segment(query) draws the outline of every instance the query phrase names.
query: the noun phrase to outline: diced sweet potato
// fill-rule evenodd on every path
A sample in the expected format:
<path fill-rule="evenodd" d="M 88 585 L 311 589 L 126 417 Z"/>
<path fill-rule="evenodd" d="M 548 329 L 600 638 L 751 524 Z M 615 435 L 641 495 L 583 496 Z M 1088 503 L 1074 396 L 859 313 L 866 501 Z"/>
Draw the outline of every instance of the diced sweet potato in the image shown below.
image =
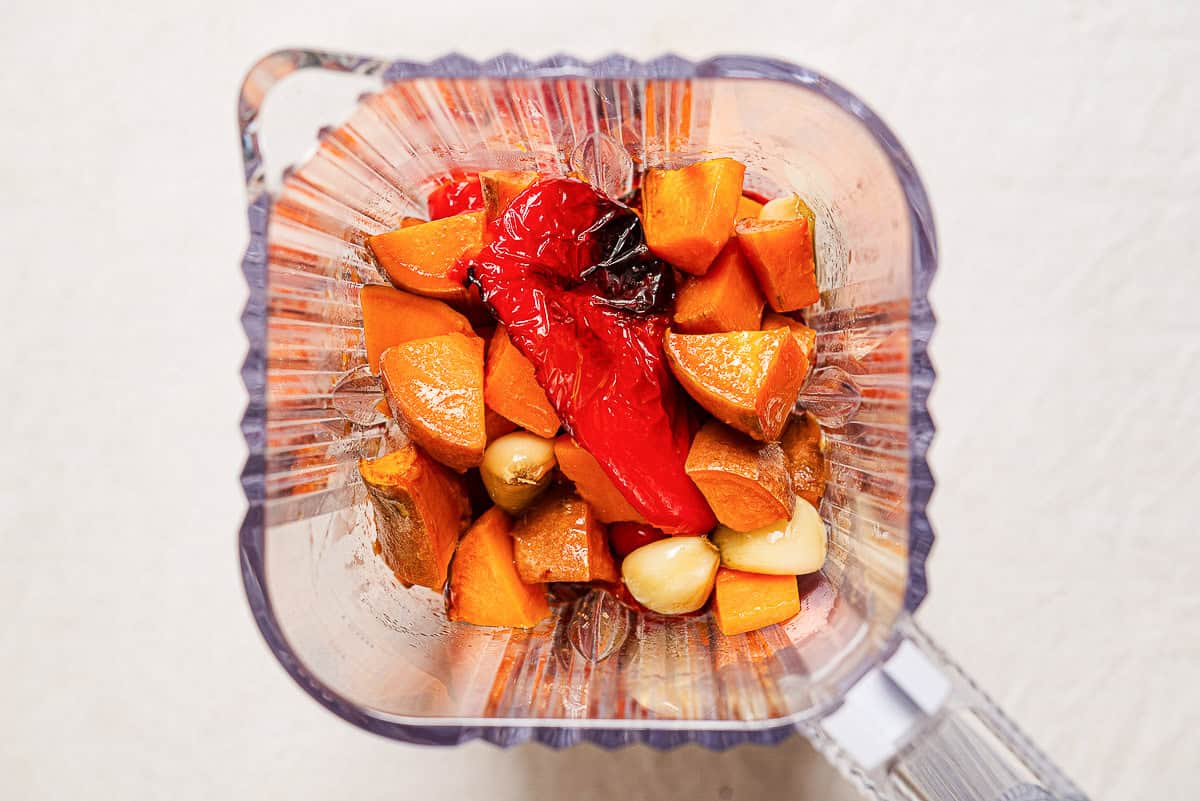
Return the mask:
<path fill-rule="evenodd" d="M 479 180 L 482 192 L 485 222 L 490 222 L 498 218 L 516 196 L 538 180 L 539 176 L 537 172 L 531 171 L 499 170 L 487 170 L 479 173 Z"/>
<path fill-rule="evenodd" d="M 485 407 L 485 431 L 487 440 L 489 443 L 493 440 L 517 429 L 517 425 L 511 421 L 497 413 L 489 407 Z"/>
<path fill-rule="evenodd" d="M 683 284 L 677 295 L 673 319 L 678 329 L 686 333 L 714 333 L 737 330 L 750 330 L 759 328 L 764 300 L 753 272 L 743 256 L 736 240 L 730 240 L 705 275 L 692 277 Z"/>
<path fill-rule="evenodd" d="M 376 513 L 377 540 L 382 557 L 400 581 L 440 590 L 445 583 L 448 566 L 459 535 L 470 521 L 468 499 L 461 480 L 432 459 L 415 445 L 410 445 L 376 459 L 359 461 L 359 470 Z"/>
<path fill-rule="evenodd" d="M 536 380 L 534 366 L 511 341 L 504 326 L 498 326 L 491 340 L 488 350 L 485 380 L 485 401 L 488 407 L 520 426 L 542 437 L 553 437 L 562 425 L 541 386 Z"/>
<path fill-rule="evenodd" d="M 717 518 L 722 524 L 739 531 L 748 531 L 791 516 L 794 501 L 784 452 L 778 443 L 757 441 L 712 419 L 696 435 L 688 455 L 685 469 L 707 500 Z"/>
<path fill-rule="evenodd" d="M 749 573 L 722 567 L 718 571 L 715 584 L 712 609 L 717 625 L 723 634 L 730 636 L 760 629 L 790 619 L 800 612 L 800 600 L 796 576 L 778 576 Z"/>
<path fill-rule="evenodd" d="M 448 619 L 477 625 L 531 628 L 550 614 L 544 585 L 524 583 L 515 568 L 511 520 L 499 507 L 492 507 L 476 521 L 462 538 L 454 558 L 450 579 Z"/>
<path fill-rule="evenodd" d="M 758 440 L 777 441 L 794 406 L 807 369 L 803 355 L 794 337 L 785 328 L 766 331 L 739 331 L 715 334 L 690 335 L 667 332 L 664 341 L 665 353 L 673 373 L 693 399 L 718 419 Z"/>
<path fill-rule="evenodd" d="M 761 327 L 764 331 L 779 328 L 787 328 L 792 334 L 801 348 L 809 369 L 815 364 L 816 356 L 816 331 L 803 323 L 788 316 L 773 312 L 769 312 L 763 316 Z"/>
<path fill-rule="evenodd" d="M 822 434 L 819 424 L 811 414 L 805 413 L 792 418 L 784 430 L 781 443 L 790 473 L 792 489 L 796 495 L 819 509 L 828 478 L 828 468 L 822 445 Z"/>
<path fill-rule="evenodd" d="M 562 435 L 555 442 L 555 457 L 561 472 L 574 483 L 577 491 L 591 507 L 602 522 L 609 523 L 622 521 L 647 522 L 630 504 L 604 471 L 598 461 L 569 435 Z"/>
<path fill-rule="evenodd" d="M 440 301 L 415 295 L 382 285 L 366 285 L 360 291 L 365 341 L 369 366 L 372 372 L 379 373 L 379 357 L 386 348 L 409 341 L 453 332 L 473 334 L 470 323 L 465 317 Z"/>
<path fill-rule="evenodd" d="M 744 219 L 753 219 L 758 217 L 764 205 L 743 194 L 739 199 L 735 217 L 737 221 Z"/>
<path fill-rule="evenodd" d="M 617 581 L 618 575 L 612 555 L 608 547 L 605 528 L 587 503 L 570 493 L 559 491 L 545 494 L 520 518 L 513 530 L 515 560 L 520 578 L 527 583 L 556 582 Z"/>
<path fill-rule="evenodd" d="M 465 255 L 482 247 L 483 225 L 483 211 L 476 211 L 452 216 L 399 229 L 391 232 L 370 237 L 367 244 L 389 279 L 398 287 L 419 294 L 462 303 L 469 303 L 471 295 L 461 282 L 450 275 L 458 260 Z"/>
<path fill-rule="evenodd" d="M 733 234 L 745 167 L 741 163 L 729 158 L 718 158 L 671 170 L 652 169 L 647 172 L 642 185 L 643 219 L 646 241 L 652 251 L 681 270 L 693 274 L 703 274 Z"/>
<path fill-rule="evenodd" d="M 737 236 L 747 259 L 753 268 L 768 305 L 776 312 L 796 310 L 816 303 L 819 299 L 819 290 L 816 282 L 812 230 L 808 219 L 801 217 L 793 220 L 742 220 L 736 225 Z"/>
<path fill-rule="evenodd" d="M 411 438 L 437 460 L 460 472 L 480 463 L 487 443 L 483 394 L 483 343 L 477 336 L 452 333 L 403 343 L 388 349 L 381 357 L 381 369 L 385 389 L 398 420 Z"/>
<path fill-rule="evenodd" d="M 406 228 L 425 223 L 428 221 L 417 217 L 406 216 L 401 219 L 399 228 Z"/>

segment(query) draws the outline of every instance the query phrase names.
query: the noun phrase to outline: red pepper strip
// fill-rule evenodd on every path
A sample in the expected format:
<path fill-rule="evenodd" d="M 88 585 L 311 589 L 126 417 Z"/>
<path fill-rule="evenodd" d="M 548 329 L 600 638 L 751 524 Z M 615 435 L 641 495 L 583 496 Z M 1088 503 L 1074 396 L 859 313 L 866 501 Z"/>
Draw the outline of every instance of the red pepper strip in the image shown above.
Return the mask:
<path fill-rule="evenodd" d="M 472 175 L 461 179 L 441 184 L 430 193 L 427 199 L 428 210 L 431 220 L 437 220 L 465 212 L 483 209 L 483 201 L 481 188 L 477 175 Z"/>
<path fill-rule="evenodd" d="M 536 183 L 519 194 L 501 216 L 491 223 L 491 240 L 467 267 L 470 279 L 479 285 L 484 301 L 507 328 L 510 339 L 535 366 L 535 374 L 569 432 L 596 459 L 629 503 L 651 523 L 669 534 L 703 535 L 717 523 L 709 506 L 684 469 L 691 425 L 680 393 L 665 364 L 662 340 L 670 320 L 660 311 L 637 312 L 621 304 L 643 302 L 649 293 L 658 298 L 668 266 L 654 260 L 645 249 L 639 225 L 630 210 L 574 179 L 547 179 Z M 616 262 L 613 252 L 625 253 Z"/>

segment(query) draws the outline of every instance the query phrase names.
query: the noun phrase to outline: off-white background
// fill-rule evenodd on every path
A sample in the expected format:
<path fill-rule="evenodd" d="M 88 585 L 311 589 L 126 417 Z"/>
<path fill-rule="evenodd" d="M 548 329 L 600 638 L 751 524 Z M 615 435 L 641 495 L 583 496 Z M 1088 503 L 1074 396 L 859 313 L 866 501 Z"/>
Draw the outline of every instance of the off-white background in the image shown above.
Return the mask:
<path fill-rule="evenodd" d="M 1200 5 L 1192 2 L 1058 4 L 805 2 L 543 3 L 332 2 L 6 3 L 0 28 L 0 226 L 3 255 L 0 421 L 0 797 L 7 799 L 602 799 L 845 799 L 852 793 L 803 742 L 715 755 L 691 748 L 675 752 L 467 748 L 435 750 L 397 745 L 359 732 L 326 713 L 294 686 L 264 647 L 247 611 L 237 571 L 233 536 L 243 510 L 239 487 L 243 284 L 237 265 L 246 236 L 233 112 L 242 72 L 268 48 L 304 44 L 422 60 L 456 49 L 481 58 L 509 48 L 539 57 L 561 50 L 592 58 L 617 49 L 642 58 L 670 50 L 692 57 L 740 51 L 790 58 L 824 70 L 868 100 L 896 130 L 915 159 L 936 206 L 943 268 L 935 286 L 938 438 L 931 459 L 940 484 L 931 513 L 941 536 L 930 565 L 933 590 L 920 619 L 1095 799 L 1191 800 L 1200 796 L 1200 595 L 1197 499 L 1200 495 L 1200 90 Z"/>

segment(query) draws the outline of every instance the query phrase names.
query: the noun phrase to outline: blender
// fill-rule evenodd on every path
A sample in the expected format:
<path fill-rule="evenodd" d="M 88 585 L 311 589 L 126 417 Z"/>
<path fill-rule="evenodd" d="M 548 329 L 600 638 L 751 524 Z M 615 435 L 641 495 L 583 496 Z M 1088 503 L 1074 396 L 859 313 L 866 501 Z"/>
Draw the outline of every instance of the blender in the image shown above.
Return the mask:
<path fill-rule="evenodd" d="M 242 320 L 250 345 L 242 373 L 250 398 L 242 426 L 250 454 L 241 480 L 250 506 L 240 533 L 241 570 L 254 617 L 271 649 L 295 681 L 332 712 L 371 732 L 410 743 L 451 745 L 478 738 L 502 745 L 534 741 L 561 748 L 586 740 L 612 748 L 639 742 L 662 749 L 693 742 L 718 750 L 743 742 L 774 743 L 799 731 L 871 799 L 943 801 L 1079 801 L 1085 797 L 921 630 L 912 617 L 927 592 L 925 562 L 934 537 L 925 511 L 934 483 L 925 458 L 935 428 L 925 405 L 935 376 L 926 351 L 935 320 L 926 296 L 938 261 L 932 213 L 916 171 L 895 136 L 861 100 L 818 73 L 786 62 L 728 55 L 696 63 L 669 56 L 642 63 L 618 55 L 591 63 L 564 56 L 534 63 L 509 54 L 480 63 L 455 55 L 426 64 L 288 49 L 262 58 L 245 79 L 238 107 L 251 237 L 242 266 L 251 292 Z M 494 168 L 535 170 L 546 175 L 581 174 L 613 197 L 628 192 L 644 169 L 682 164 L 717 155 L 746 164 L 746 189 L 767 197 L 797 191 L 814 210 L 820 300 L 805 316 L 817 333 L 817 361 L 799 401 L 825 429 L 831 477 L 820 508 L 830 539 L 823 572 L 802 580 L 802 611 L 787 623 L 727 638 L 706 617 L 670 618 L 633 612 L 599 589 L 557 603 L 552 617 L 528 632 L 447 622 L 440 593 L 401 586 L 372 551 L 375 524 L 356 463 L 388 448 L 388 423 L 375 406 L 381 387 L 367 369 L 357 292 L 364 283 L 385 283 L 365 246 L 367 236 L 395 229 L 404 216 L 424 216 L 427 192 L 447 176 Z M 309 70 L 366 80 L 369 88 L 342 124 L 320 130 L 311 153 L 295 166 L 276 165 L 260 144 L 261 111 L 271 90 L 293 74 Z"/>

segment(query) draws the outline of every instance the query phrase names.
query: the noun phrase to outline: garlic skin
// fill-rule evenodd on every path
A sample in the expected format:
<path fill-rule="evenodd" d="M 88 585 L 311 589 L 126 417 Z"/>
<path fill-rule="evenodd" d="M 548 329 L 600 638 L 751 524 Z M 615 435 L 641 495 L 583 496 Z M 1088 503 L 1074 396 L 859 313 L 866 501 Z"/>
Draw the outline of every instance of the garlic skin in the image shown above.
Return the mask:
<path fill-rule="evenodd" d="M 754 573 L 773 575 L 805 575 L 820 570 L 824 563 L 827 551 L 827 535 L 824 523 L 815 508 L 804 499 L 797 499 L 791 519 L 778 521 L 747 532 L 740 532 L 721 525 L 712 533 L 712 541 L 720 549 L 722 566 Z"/>
<path fill-rule="evenodd" d="M 706 538 L 693 536 L 676 536 L 650 543 L 637 549 L 624 558 L 621 568 L 622 576 L 628 590 L 639 603 L 651 610 L 663 614 L 683 614 L 695 611 L 705 604 L 712 590 L 720 560 L 719 551 Z"/>
<path fill-rule="evenodd" d="M 494 503 L 508 513 L 517 514 L 527 507 L 549 485 L 556 463 L 552 440 L 540 437 L 525 431 L 517 431 L 497 438 L 488 445 L 480 468 L 480 474 L 486 490 Z"/>

